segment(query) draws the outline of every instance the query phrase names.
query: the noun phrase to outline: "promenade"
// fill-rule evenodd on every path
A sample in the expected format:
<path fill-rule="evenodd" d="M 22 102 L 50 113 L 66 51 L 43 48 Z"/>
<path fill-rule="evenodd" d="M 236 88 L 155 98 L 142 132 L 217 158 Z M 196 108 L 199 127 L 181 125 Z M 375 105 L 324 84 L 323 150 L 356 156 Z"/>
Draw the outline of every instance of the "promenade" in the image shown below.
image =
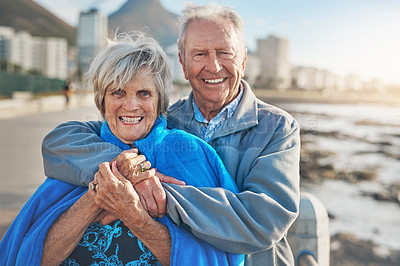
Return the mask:
<path fill-rule="evenodd" d="M 68 108 L 65 108 L 65 100 L 63 96 L 53 96 L 37 99 L 21 100 L 0 100 L 0 123 L 1 127 L 0 134 L 0 200 L 0 240 L 4 235 L 5 231 L 28 199 L 45 179 L 41 151 L 41 144 L 44 136 L 60 123 L 69 120 L 94 120 L 99 119 L 99 114 L 93 102 L 93 95 L 87 94 L 72 97 Z"/>

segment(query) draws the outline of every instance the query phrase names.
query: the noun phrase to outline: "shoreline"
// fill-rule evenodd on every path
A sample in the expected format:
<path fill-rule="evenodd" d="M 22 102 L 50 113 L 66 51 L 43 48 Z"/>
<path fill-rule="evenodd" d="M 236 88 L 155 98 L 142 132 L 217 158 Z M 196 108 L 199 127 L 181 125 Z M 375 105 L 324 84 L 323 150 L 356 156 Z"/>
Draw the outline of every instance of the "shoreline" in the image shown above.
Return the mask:
<path fill-rule="evenodd" d="M 285 91 L 271 90 L 262 90 L 258 89 L 253 91 L 258 98 L 268 103 L 276 104 L 279 103 L 310 103 L 333 104 L 375 104 L 396 105 L 400 105 L 400 93 L 388 92 L 384 92 L 380 93 L 376 92 L 357 92 L 353 91 L 345 92 L 330 92 L 312 91 L 290 90 Z"/>

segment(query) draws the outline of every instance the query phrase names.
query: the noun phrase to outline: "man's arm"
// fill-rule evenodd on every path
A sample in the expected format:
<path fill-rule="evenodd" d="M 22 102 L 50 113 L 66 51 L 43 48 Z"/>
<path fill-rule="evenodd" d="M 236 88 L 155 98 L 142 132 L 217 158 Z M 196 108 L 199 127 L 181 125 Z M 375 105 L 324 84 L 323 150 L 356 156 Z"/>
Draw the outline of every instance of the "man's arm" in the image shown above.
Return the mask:
<path fill-rule="evenodd" d="M 71 121 L 62 124 L 58 126 L 45 137 L 42 144 L 42 152 L 44 163 L 44 168 L 46 176 L 58 179 L 68 183 L 80 186 L 87 186 L 97 171 L 100 163 L 107 161 L 111 161 L 123 151 L 117 147 L 102 140 L 99 135 L 102 121 L 91 121 L 87 122 Z"/>
<path fill-rule="evenodd" d="M 164 184 L 168 197 L 168 210 L 172 219 L 186 228 L 196 236 L 222 250 L 237 253 L 248 254 L 271 248 L 282 239 L 291 225 L 297 217 L 299 201 L 299 151 L 300 147 L 299 128 L 295 122 L 290 129 L 278 132 L 265 149 L 261 152 L 256 160 L 249 166 L 251 170 L 245 179 L 240 193 L 233 193 L 221 188 L 202 188 L 186 187 Z"/>

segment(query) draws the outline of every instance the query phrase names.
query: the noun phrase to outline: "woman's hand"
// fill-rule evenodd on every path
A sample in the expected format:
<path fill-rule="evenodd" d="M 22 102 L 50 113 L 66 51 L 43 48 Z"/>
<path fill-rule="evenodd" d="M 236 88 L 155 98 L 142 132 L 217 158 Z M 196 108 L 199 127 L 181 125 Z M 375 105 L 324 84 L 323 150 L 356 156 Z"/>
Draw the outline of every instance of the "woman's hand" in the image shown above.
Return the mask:
<path fill-rule="evenodd" d="M 156 169 L 151 169 L 151 163 L 146 160 L 145 156 L 138 154 L 138 149 L 132 149 L 123 152 L 115 158 L 117 162 L 118 169 L 122 174 L 125 177 L 132 183 L 140 198 L 140 201 L 143 206 L 153 218 L 157 217 L 161 218 L 166 214 L 167 210 L 166 204 L 167 200 L 165 191 L 162 186 L 161 182 L 181 185 L 185 185 L 185 182 L 176 179 L 162 174 L 156 171 Z M 116 219 L 108 214 L 101 222 L 103 224 L 107 224 Z M 146 171 L 142 172 L 141 164 L 146 167 Z"/>
<path fill-rule="evenodd" d="M 130 181 L 134 185 L 142 181 L 150 178 L 155 175 L 156 169 L 151 169 L 151 162 L 147 161 L 145 155 L 138 155 L 138 149 L 132 149 L 123 152 L 113 160 L 117 162 L 118 169 L 124 177 Z"/>
<path fill-rule="evenodd" d="M 150 218 L 146 211 L 141 204 L 140 199 L 131 182 L 122 175 L 118 170 L 116 166 L 116 161 L 112 161 L 111 166 L 108 162 L 100 164 L 99 169 L 94 178 L 93 183 L 97 183 L 94 199 L 98 207 L 102 208 L 124 222 L 136 223 L 140 223 L 144 220 Z"/>

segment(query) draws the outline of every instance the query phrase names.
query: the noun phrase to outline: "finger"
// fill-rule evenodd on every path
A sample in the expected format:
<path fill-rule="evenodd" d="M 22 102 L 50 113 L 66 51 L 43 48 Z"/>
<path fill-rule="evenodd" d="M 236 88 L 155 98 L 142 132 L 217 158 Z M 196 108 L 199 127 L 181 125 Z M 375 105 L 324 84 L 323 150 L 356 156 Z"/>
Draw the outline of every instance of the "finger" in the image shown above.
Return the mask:
<path fill-rule="evenodd" d="M 144 172 L 141 172 L 135 177 L 134 178 L 130 177 L 128 179 L 134 186 L 139 183 L 145 180 L 149 179 L 154 176 L 156 175 L 156 169 L 152 168 L 154 169 L 150 169 Z"/>
<path fill-rule="evenodd" d="M 138 152 L 139 152 L 137 148 L 132 148 L 132 149 L 125 151 L 130 153 L 134 153 L 138 154 Z"/>
<path fill-rule="evenodd" d="M 118 180 L 122 182 L 126 180 L 127 180 L 120 172 L 117 167 L 117 162 L 115 161 L 110 165 L 112 165 L 111 168 L 112 173 Z"/>
<path fill-rule="evenodd" d="M 151 168 L 151 163 L 149 161 L 145 161 L 140 163 L 137 165 L 141 168 L 138 169 L 142 172 L 143 172 Z"/>
<path fill-rule="evenodd" d="M 94 196 L 96 193 L 96 191 L 98 187 L 98 184 L 101 174 L 99 170 L 95 175 L 93 180 L 88 184 L 88 189 L 89 187 L 88 191 L 91 196 Z"/>
<path fill-rule="evenodd" d="M 164 190 L 160 182 L 155 176 L 151 178 L 143 181 L 136 185 L 134 189 L 138 192 L 141 202 L 145 202 L 146 206 L 146 210 L 152 218 L 164 216 L 166 209 L 166 195 Z"/>
<path fill-rule="evenodd" d="M 99 171 L 101 175 L 98 176 L 98 187 L 102 186 L 104 185 L 105 189 L 107 186 L 108 188 L 110 184 L 117 183 L 120 181 L 113 173 L 110 166 L 110 163 L 106 162 L 99 165 Z"/>
<path fill-rule="evenodd" d="M 158 186 L 153 189 L 153 196 L 157 205 L 157 211 L 156 216 L 160 218 L 161 218 L 165 215 L 167 207 L 166 205 L 167 199 L 165 191 L 162 187 L 160 182 L 157 177 L 156 179 L 155 177 L 155 182 L 156 182 Z"/>
<path fill-rule="evenodd" d="M 185 185 L 187 184 L 183 181 L 181 181 L 172 177 L 165 175 L 157 171 L 156 174 L 156 175 L 159 179 L 161 182 L 173 184 L 180 185 Z"/>

